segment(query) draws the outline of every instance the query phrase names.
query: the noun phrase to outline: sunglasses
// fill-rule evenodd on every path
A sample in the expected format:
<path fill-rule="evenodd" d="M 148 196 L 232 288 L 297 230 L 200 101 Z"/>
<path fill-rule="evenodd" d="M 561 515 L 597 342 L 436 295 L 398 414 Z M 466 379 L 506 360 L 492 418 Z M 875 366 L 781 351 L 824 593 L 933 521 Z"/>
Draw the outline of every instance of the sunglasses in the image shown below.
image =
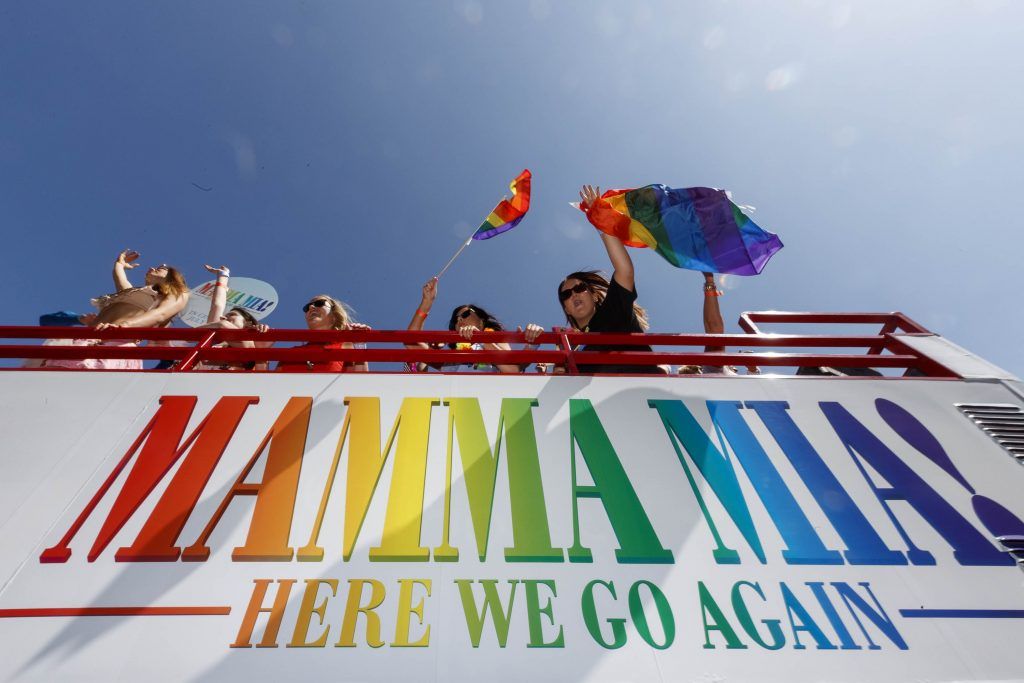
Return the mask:
<path fill-rule="evenodd" d="M 169 269 L 169 266 L 166 264 L 162 264 L 151 267 L 151 270 Z"/>
<path fill-rule="evenodd" d="M 328 308 L 331 306 L 331 302 L 329 300 L 320 298 L 322 299 L 317 299 L 305 304 L 302 308 L 303 314 L 309 311 L 310 307 L 324 308 Z"/>
<path fill-rule="evenodd" d="M 458 318 L 464 320 L 468 318 L 469 316 L 474 314 L 474 310 L 466 308 L 458 314 Z"/>
<path fill-rule="evenodd" d="M 579 282 L 575 286 L 565 289 L 559 291 L 559 300 L 563 302 L 569 299 L 573 293 L 582 293 L 588 291 L 589 287 L 585 283 Z"/>

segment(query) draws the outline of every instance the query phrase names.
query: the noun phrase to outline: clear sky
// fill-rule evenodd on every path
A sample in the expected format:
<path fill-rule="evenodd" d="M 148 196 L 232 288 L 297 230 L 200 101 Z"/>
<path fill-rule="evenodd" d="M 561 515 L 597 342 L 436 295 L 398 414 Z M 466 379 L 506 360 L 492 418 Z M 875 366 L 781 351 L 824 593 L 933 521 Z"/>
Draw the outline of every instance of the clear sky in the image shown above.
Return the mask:
<path fill-rule="evenodd" d="M 176 263 L 194 285 L 207 278 L 202 263 L 229 264 L 234 274 L 268 280 L 283 301 L 267 322 L 276 327 L 302 327 L 300 307 L 313 293 L 329 292 L 353 304 L 359 319 L 378 328 L 404 328 L 419 299 L 419 291 L 493 206 L 522 167 L 534 171 L 534 206 L 516 230 L 469 248 L 444 278 L 430 327 L 444 327 L 451 307 L 471 300 L 495 312 L 507 325 L 562 323 L 554 288 L 567 271 L 608 265 L 596 232 L 569 205 L 581 183 L 627 188 L 652 183 L 726 188 L 787 245 L 757 278 L 726 278 L 722 307 L 730 330 L 742 310 L 903 311 L 932 329 L 1022 376 L 1019 349 L 1024 330 L 1019 300 L 1022 244 L 1016 200 L 1024 183 L 1024 51 L 1020 45 L 1024 3 L 995 1 L 721 2 L 483 2 L 197 1 L 88 3 L 8 0 L 0 5 L 0 218 L 8 247 L 0 252 L 6 324 L 34 324 L 39 314 L 62 309 L 88 311 L 88 298 L 111 290 L 110 268 L 118 250 L 136 248 L 145 264 Z M 654 254 L 634 251 L 638 290 L 656 331 L 700 331 L 700 275 L 673 268 Z"/>

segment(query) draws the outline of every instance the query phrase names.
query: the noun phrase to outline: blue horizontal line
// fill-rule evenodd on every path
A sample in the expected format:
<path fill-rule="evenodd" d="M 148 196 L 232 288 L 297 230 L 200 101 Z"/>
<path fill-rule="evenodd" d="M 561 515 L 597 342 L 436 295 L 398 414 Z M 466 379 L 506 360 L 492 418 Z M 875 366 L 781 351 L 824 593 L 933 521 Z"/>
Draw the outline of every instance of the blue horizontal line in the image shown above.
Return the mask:
<path fill-rule="evenodd" d="M 912 618 L 1018 618 L 1024 619 L 1024 610 L 988 609 L 900 609 L 900 613 L 903 617 Z"/>

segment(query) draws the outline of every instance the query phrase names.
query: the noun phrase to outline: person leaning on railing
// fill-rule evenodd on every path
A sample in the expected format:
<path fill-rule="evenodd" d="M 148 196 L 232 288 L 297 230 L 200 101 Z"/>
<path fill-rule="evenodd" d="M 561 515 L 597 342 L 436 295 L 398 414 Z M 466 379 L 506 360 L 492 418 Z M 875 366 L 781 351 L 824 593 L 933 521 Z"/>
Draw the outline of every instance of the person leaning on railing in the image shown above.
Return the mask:
<path fill-rule="evenodd" d="M 91 300 L 98 309 L 97 315 L 83 316 L 82 322 L 99 330 L 116 328 L 161 327 L 169 325 L 173 319 L 186 305 L 189 295 L 188 287 L 182 274 L 176 268 L 163 264 L 149 268 L 146 273 L 144 287 L 133 287 L 125 272 L 137 267 L 138 251 L 124 250 L 118 256 L 112 269 L 116 292 Z M 142 361 L 137 359 L 90 359 L 58 360 L 50 359 L 43 361 L 42 366 L 51 367 L 99 369 L 143 369 Z M 110 340 L 78 339 L 74 340 L 47 340 L 46 345 L 101 346 L 133 347 L 138 345 L 137 340 L 125 339 Z"/>
<path fill-rule="evenodd" d="M 348 306 L 332 296 L 321 294 L 312 298 L 302 308 L 308 329 L 313 330 L 351 330 L 355 329 L 368 330 L 369 326 L 354 322 Z M 276 365 L 276 370 L 283 370 L 336 373 L 347 372 L 368 372 L 368 363 L 354 363 L 350 361 L 331 360 L 332 361 L 281 361 Z M 321 349 L 354 349 L 352 342 L 309 342 L 294 348 Z"/>
<path fill-rule="evenodd" d="M 262 333 L 270 330 L 269 326 L 261 323 L 248 311 L 241 307 L 235 306 L 225 313 L 230 277 L 230 271 L 227 266 L 215 267 L 205 265 L 206 270 L 217 275 L 206 324 L 198 327 L 208 329 L 250 329 Z M 202 361 L 196 365 L 195 370 L 227 370 L 231 371 L 256 369 L 265 370 L 269 364 L 265 362 L 212 362 Z M 273 345 L 273 342 L 244 340 L 242 341 L 228 341 L 217 344 L 218 348 L 265 348 Z"/>
<path fill-rule="evenodd" d="M 467 341 L 448 345 L 450 349 L 459 350 L 475 350 L 506 351 L 512 349 L 508 343 L 483 341 L 485 336 L 478 333 L 504 331 L 500 321 L 486 310 L 474 304 L 464 304 L 454 307 L 448 325 L 449 331 L 457 331 Z M 415 331 L 422 330 L 423 325 L 431 310 L 437 295 L 438 281 L 436 277 L 427 281 L 422 287 L 421 301 L 406 330 Z M 502 373 L 517 373 L 523 371 L 527 365 L 500 364 L 474 364 L 473 368 L 482 370 L 493 368 Z M 525 333 L 528 348 L 536 348 L 535 339 L 544 329 L 532 323 L 527 325 Z M 413 371 L 425 371 L 429 366 L 439 370 L 445 367 L 457 367 L 463 364 L 441 364 L 409 363 L 409 369 Z M 442 348 L 424 343 L 408 343 L 406 347 L 412 349 L 431 349 Z M 475 335 L 478 341 L 473 341 Z"/>
<path fill-rule="evenodd" d="M 586 332 L 627 333 L 644 333 L 649 326 L 645 310 L 637 304 L 633 264 L 626 248 L 618 239 L 602 232 L 601 237 L 613 267 L 612 279 L 605 279 L 598 271 L 577 271 L 569 274 L 558 286 L 558 297 L 567 321 L 574 329 Z M 599 365 L 579 365 L 579 371 L 586 373 L 625 373 L 662 374 L 665 370 L 657 366 L 601 364 Z M 651 351 L 651 346 L 635 345 L 589 345 L 580 350 L 609 352 L 620 351 Z M 580 192 L 581 208 L 587 213 L 600 198 L 600 188 L 584 185 Z"/>

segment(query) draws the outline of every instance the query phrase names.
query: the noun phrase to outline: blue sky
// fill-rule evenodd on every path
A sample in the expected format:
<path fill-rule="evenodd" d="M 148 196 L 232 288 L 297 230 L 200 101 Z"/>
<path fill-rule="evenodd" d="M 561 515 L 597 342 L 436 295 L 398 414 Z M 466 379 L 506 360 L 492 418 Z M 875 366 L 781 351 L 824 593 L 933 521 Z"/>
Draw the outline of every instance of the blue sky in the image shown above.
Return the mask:
<path fill-rule="evenodd" d="M 9 246 L 0 255 L 9 324 L 33 324 L 41 312 L 88 309 L 88 299 L 111 289 L 110 266 L 119 249 L 137 248 L 146 263 L 176 263 L 194 285 L 206 278 L 202 263 L 227 263 L 235 274 L 268 280 L 283 302 L 267 322 L 276 327 L 303 326 L 299 307 L 312 293 L 329 292 L 353 304 L 359 319 L 379 328 L 404 328 L 419 299 L 420 285 L 439 269 L 525 166 L 535 173 L 531 213 L 515 231 L 470 247 L 442 280 L 437 308 L 427 327 L 442 327 L 453 305 L 474 300 L 510 324 L 562 322 L 553 291 L 563 274 L 582 267 L 606 267 L 607 260 L 595 231 L 567 205 L 583 182 L 623 188 L 651 183 L 728 188 L 737 202 L 758 207 L 753 218 L 787 244 L 758 278 L 727 278 L 723 308 L 730 330 L 741 310 L 898 310 L 1020 376 L 1024 365 L 1015 352 L 1024 333 L 1017 292 L 1019 221 L 1014 200 L 1024 184 L 1022 2 L 802 2 L 375 2 L 33 2 L 0 4 L 0 212 Z M 672 268 L 654 254 L 634 252 L 638 290 L 656 331 L 700 331 L 700 275 Z"/>

